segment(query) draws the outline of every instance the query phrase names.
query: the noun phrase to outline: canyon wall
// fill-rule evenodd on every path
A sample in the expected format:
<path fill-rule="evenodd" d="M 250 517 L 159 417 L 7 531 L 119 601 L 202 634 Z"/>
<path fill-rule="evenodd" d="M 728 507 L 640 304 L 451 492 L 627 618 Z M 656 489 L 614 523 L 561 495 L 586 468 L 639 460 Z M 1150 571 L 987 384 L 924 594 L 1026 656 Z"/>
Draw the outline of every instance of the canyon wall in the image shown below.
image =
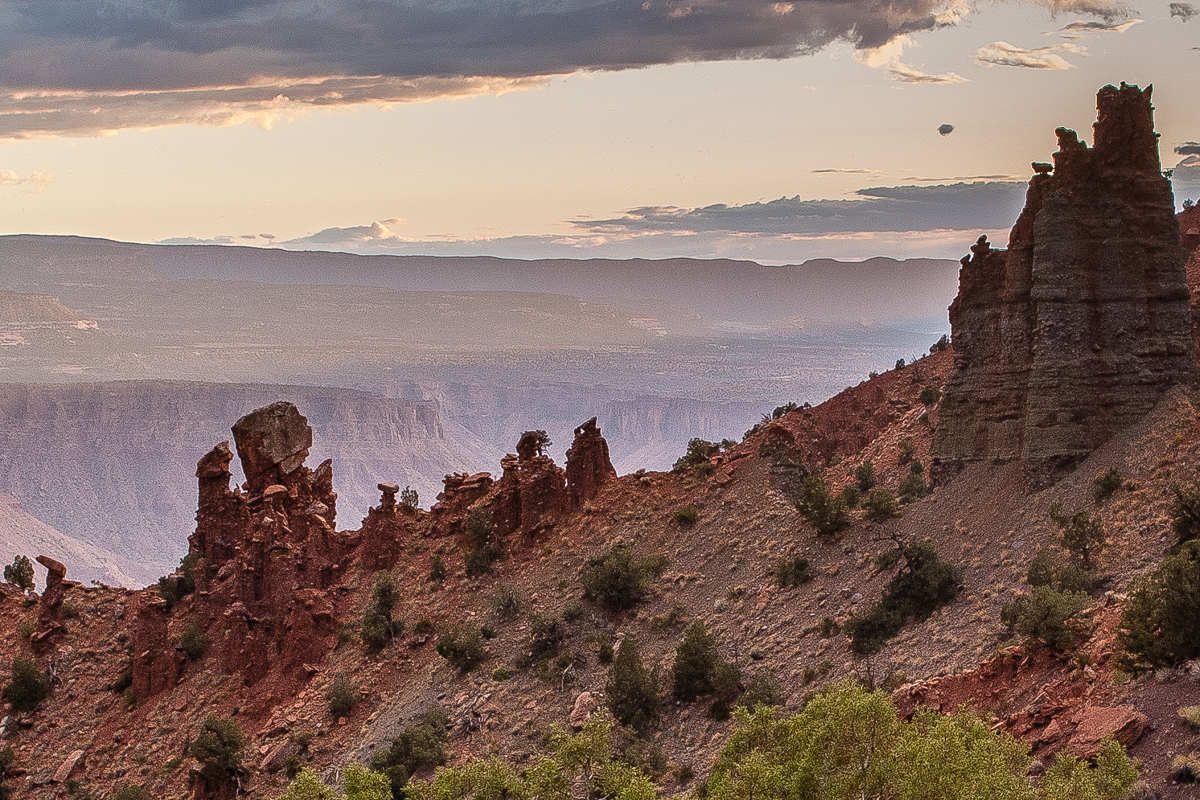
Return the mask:
<path fill-rule="evenodd" d="M 1196 373 L 1188 290 L 1170 182 L 1161 172 L 1150 91 L 1123 84 L 1099 90 L 1093 147 L 1089 147 L 1072 131 L 1059 127 L 1054 164 L 1035 163 L 1025 206 L 1011 233 L 1007 251 L 993 250 L 982 236 L 962 262 L 959 293 L 950 310 L 956 364 L 946 390 L 931 454 L 942 467 L 973 461 L 1001 462 L 1022 459 L 1038 474 L 1048 475 L 1092 451 L 1118 430 L 1143 416 L 1172 384 L 1193 379 Z"/>

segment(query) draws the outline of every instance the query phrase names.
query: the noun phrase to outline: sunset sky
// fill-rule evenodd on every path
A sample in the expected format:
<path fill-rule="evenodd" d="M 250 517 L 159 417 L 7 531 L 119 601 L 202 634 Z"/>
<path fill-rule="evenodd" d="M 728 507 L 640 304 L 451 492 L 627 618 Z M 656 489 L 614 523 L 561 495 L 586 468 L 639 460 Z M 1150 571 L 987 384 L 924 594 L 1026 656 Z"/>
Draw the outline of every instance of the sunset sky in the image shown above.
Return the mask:
<path fill-rule="evenodd" d="M 780 264 L 818 257 L 959 256 L 981 230 L 1002 243 L 1022 200 L 1031 161 L 1050 160 L 1056 126 L 1074 127 L 1090 142 L 1096 89 L 1109 82 L 1152 83 L 1163 165 L 1175 169 L 1177 202 L 1200 194 L 1200 4 L 1159 0 L 1133 5 L 1097 0 L 1016 3 L 846 0 L 79 0 L 6 1 L 0 13 L 0 233 L 80 234 L 134 241 L 204 241 L 387 253 L 484 254 L 524 257 L 730 256 Z"/>

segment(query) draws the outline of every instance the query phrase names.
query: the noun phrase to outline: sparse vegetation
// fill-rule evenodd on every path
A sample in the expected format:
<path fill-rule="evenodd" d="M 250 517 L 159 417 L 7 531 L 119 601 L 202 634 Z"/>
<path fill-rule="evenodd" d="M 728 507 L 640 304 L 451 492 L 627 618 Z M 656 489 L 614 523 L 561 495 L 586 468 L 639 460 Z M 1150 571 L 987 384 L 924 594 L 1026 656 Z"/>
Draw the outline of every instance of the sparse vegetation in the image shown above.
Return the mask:
<path fill-rule="evenodd" d="M 524 601 L 520 592 L 505 583 L 498 583 L 492 593 L 488 601 L 490 607 L 493 613 L 502 620 L 511 620 L 520 614 Z"/>
<path fill-rule="evenodd" d="M 418 491 L 407 485 L 399 492 L 399 502 L 404 505 L 414 509 L 418 508 L 419 502 L 419 496 Z"/>
<path fill-rule="evenodd" d="M 699 438 L 694 438 L 689 441 L 685 454 L 674 463 L 672 471 L 678 474 L 692 472 L 703 474 L 709 474 L 713 471 L 714 467 L 710 460 L 712 456 L 719 451 L 719 445 Z"/>
<path fill-rule="evenodd" d="M 1188 540 L 1152 574 L 1135 580 L 1124 604 L 1117 642 L 1119 650 L 1115 664 L 1124 671 L 1135 674 L 1162 667 L 1170 667 L 1200 654 L 1200 542 Z"/>
<path fill-rule="evenodd" d="M 125 783 L 116 791 L 110 796 L 110 800 L 152 800 L 150 794 L 141 786 L 134 784 Z"/>
<path fill-rule="evenodd" d="M 183 651 L 188 659 L 192 661 L 199 661 L 205 654 L 209 646 L 209 640 L 203 629 L 193 620 L 188 622 L 179 642 L 179 649 Z"/>
<path fill-rule="evenodd" d="M 900 441 L 898 447 L 900 454 L 898 460 L 901 465 L 907 464 L 911 462 L 915 456 L 915 447 L 910 437 L 906 437 Z"/>
<path fill-rule="evenodd" d="M 35 711 L 50 694 L 50 677 L 40 669 L 32 658 L 16 654 L 12 661 L 9 682 L 3 687 L 3 697 L 12 703 L 14 710 L 25 713 Z"/>
<path fill-rule="evenodd" d="M 759 672 L 750 677 L 746 684 L 744 692 L 738 700 L 736 705 L 751 709 L 761 705 L 771 707 L 783 705 L 786 699 L 784 691 L 776 678 L 768 672 Z"/>
<path fill-rule="evenodd" d="M 676 510 L 673 515 L 674 522 L 681 528 L 689 528 L 694 526 L 699 520 L 699 513 L 697 509 L 692 506 L 686 506 Z"/>
<path fill-rule="evenodd" d="M 528 619 L 528 626 L 529 630 L 525 646 L 525 654 L 531 663 L 548 660 L 558 655 L 561 644 L 567 637 L 567 632 L 561 618 L 555 615 L 539 613 L 531 613 Z"/>
<path fill-rule="evenodd" d="M 854 477 L 858 488 L 862 493 L 866 493 L 873 489 L 877 483 L 877 478 L 874 467 L 873 461 L 867 459 L 854 470 Z"/>
<path fill-rule="evenodd" d="M 661 633 L 680 626 L 687 617 L 688 613 L 686 606 L 674 599 L 665 614 L 657 615 L 651 619 L 651 628 L 655 631 Z"/>
<path fill-rule="evenodd" d="M 1200 706 L 1187 706 L 1178 708 L 1177 713 L 1180 719 L 1193 731 L 1200 731 Z"/>
<path fill-rule="evenodd" d="M 919 402 L 926 406 L 931 406 L 935 404 L 939 401 L 941 395 L 941 391 L 939 387 L 935 385 L 927 385 L 922 390 L 919 397 Z"/>
<path fill-rule="evenodd" d="M 326 688 L 325 697 L 330 713 L 335 717 L 341 717 L 351 712 L 358 704 L 360 697 L 358 685 L 344 672 L 339 672 Z"/>
<path fill-rule="evenodd" d="M 812 581 L 813 577 L 808 559 L 797 556 L 790 558 L 783 558 L 778 561 L 774 570 L 773 576 L 777 584 L 782 588 L 793 588 Z"/>
<path fill-rule="evenodd" d="M 161 577 L 157 584 L 159 594 L 167 604 L 168 612 L 178 602 L 195 590 L 195 570 L 199 555 L 194 553 L 190 553 L 181 560 L 177 573 Z"/>
<path fill-rule="evenodd" d="M 905 359 L 901 358 L 895 362 L 894 369 L 898 371 L 902 370 L 906 367 L 906 363 Z"/>
<path fill-rule="evenodd" d="M 439 555 L 434 555 L 431 561 L 429 574 L 427 578 L 428 582 L 433 582 L 440 583 L 447 577 L 447 570 L 443 561 Z"/>
<path fill-rule="evenodd" d="M 636 636 L 630 633 L 622 642 L 610 672 L 605 691 L 609 707 L 618 721 L 644 732 L 657 715 L 659 707 L 658 686 L 659 682 L 658 673 L 647 670 L 642 662 Z"/>
<path fill-rule="evenodd" d="M 421 636 L 429 634 L 433 632 L 434 628 L 432 621 L 427 617 L 423 617 L 414 625 L 413 632 L 416 635 Z"/>
<path fill-rule="evenodd" d="M 712 673 L 719 660 L 715 639 L 707 630 L 702 622 L 698 621 L 688 627 L 683 642 L 678 646 L 672 671 L 673 693 L 676 698 L 685 702 L 689 702 L 700 696 L 712 693 Z"/>
<path fill-rule="evenodd" d="M 1059 592 L 1046 585 L 1034 587 L 1031 596 L 1020 597 L 1002 609 L 1001 620 L 1010 630 L 1025 637 L 1028 641 L 1045 646 L 1057 651 L 1065 650 L 1074 644 L 1075 636 L 1068 624 L 1069 620 L 1090 604 L 1090 598 L 1084 592 Z"/>
<path fill-rule="evenodd" d="M 478 625 L 469 621 L 462 621 L 453 625 L 439 637 L 436 650 L 440 655 L 464 673 L 468 672 L 484 660 L 486 654 L 482 633 Z"/>
<path fill-rule="evenodd" d="M 899 500 L 903 504 L 911 503 L 928 496 L 928 486 L 920 474 L 915 471 L 911 471 L 901 482 L 898 487 Z M 920 461 L 913 461 L 912 465 L 919 465 Z"/>
<path fill-rule="evenodd" d="M 1089 570 L 1093 568 L 1094 558 L 1106 547 L 1107 539 L 1101 520 L 1082 511 L 1068 517 L 1063 513 L 1061 504 L 1055 503 L 1050 510 L 1050 517 L 1060 528 L 1062 535 L 1062 545 L 1079 560 L 1084 569 Z"/>
<path fill-rule="evenodd" d="M 1122 480 L 1119 471 L 1114 467 L 1097 477 L 1093 485 L 1093 498 L 1095 503 L 1099 505 L 1112 497 L 1122 484 Z"/>
<path fill-rule="evenodd" d="M 662 573 L 666 566 L 666 557 L 635 558 L 630 547 L 621 545 L 600 556 L 591 558 L 580 574 L 585 596 L 612 610 L 623 610 L 631 607 L 641 601 L 647 593 L 651 579 Z"/>
<path fill-rule="evenodd" d="M 899 557 L 894 563 L 904 562 L 903 566 L 888 584 L 880 600 L 863 613 L 853 616 L 844 627 L 851 640 L 851 648 L 859 654 L 871 654 L 879 651 L 887 641 L 898 633 L 907 620 L 924 620 L 939 607 L 951 601 L 957 596 L 961 575 L 958 568 L 941 560 L 932 546 L 927 542 L 903 544 L 897 547 Z"/>
<path fill-rule="evenodd" d="M 448 714 L 438 706 L 428 711 L 413 724 L 405 728 L 392 741 L 387 750 L 376 752 L 372 758 L 372 769 L 388 779 L 394 800 L 404 800 L 409 794 L 405 792 L 410 778 L 423 768 L 436 767 L 445 764 L 447 757 L 445 745 L 447 741 Z"/>
<path fill-rule="evenodd" d="M 12 564 L 5 566 L 3 574 L 4 581 L 25 591 L 33 591 L 35 584 L 35 578 L 31 560 L 26 555 L 15 555 Z"/>
<path fill-rule="evenodd" d="M 218 785 L 229 785 L 241 771 L 242 751 L 247 740 L 240 727 L 232 719 L 209 715 L 204 722 L 200 733 L 190 747 L 191 756 L 201 763 L 201 772 L 206 779 Z"/>
<path fill-rule="evenodd" d="M 468 577 L 475 577 L 491 571 L 493 564 L 503 558 L 503 545 L 496 535 L 491 511 L 484 508 L 475 508 L 469 512 L 463 523 L 465 551 L 464 556 L 464 566 Z"/>
<path fill-rule="evenodd" d="M 1176 536 L 1176 546 L 1181 545 L 1186 542 L 1200 538 L 1200 483 L 1194 483 L 1186 487 L 1173 486 L 1172 491 L 1175 497 L 1171 510 L 1172 522 L 1172 529 Z"/>
<path fill-rule="evenodd" d="M 1192 784 L 1200 780 L 1200 760 L 1194 752 L 1177 756 L 1173 759 L 1170 774 L 1171 778 L 1179 784 Z"/>
<path fill-rule="evenodd" d="M 830 496 L 823 478 L 820 473 L 814 472 L 805 478 L 799 496 L 795 499 L 794 504 L 801 515 L 815 527 L 818 535 L 824 537 L 830 537 L 848 527 L 851 521 L 845 500 L 841 497 L 835 498 Z"/>
<path fill-rule="evenodd" d="M 931 355 L 945 350 L 950 347 L 950 340 L 948 335 L 944 334 L 931 346 L 929 351 Z"/>
<path fill-rule="evenodd" d="M 375 652 L 380 650 L 403 632 L 403 621 L 393 617 L 394 608 L 399 599 L 399 591 L 394 577 L 388 571 L 381 571 L 375 574 L 375 583 L 371 598 L 362 618 L 361 625 L 361 636 L 363 643 L 369 651 Z"/>
<path fill-rule="evenodd" d="M 889 490 L 882 488 L 876 488 L 867 493 L 861 503 L 868 519 L 874 522 L 879 522 L 897 516 L 899 512 L 899 507 L 895 497 Z"/>

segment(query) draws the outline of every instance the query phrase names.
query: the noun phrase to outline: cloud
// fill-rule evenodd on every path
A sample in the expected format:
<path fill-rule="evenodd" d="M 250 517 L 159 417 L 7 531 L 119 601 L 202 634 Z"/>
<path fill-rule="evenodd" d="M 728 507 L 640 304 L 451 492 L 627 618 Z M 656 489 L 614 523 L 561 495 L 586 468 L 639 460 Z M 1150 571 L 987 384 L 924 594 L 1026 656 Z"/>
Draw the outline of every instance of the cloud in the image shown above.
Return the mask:
<path fill-rule="evenodd" d="M 1183 144 L 1174 148 L 1174 152 L 1178 155 L 1189 156 L 1200 156 L 1200 143 L 1188 141 Z"/>
<path fill-rule="evenodd" d="M 907 83 L 950 84 L 967 82 L 967 79 L 952 72 L 941 74 L 928 74 L 903 62 L 901 58 L 905 49 L 914 45 L 912 37 L 907 35 L 901 35 L 878 47 L 861 49 L 853 55 L 858 62 L 873 69 L 881 69 L 891 75 L 894 80 Z M 943 23 L 944 26 L 952 23 Z"/>
<path fill-rule="evenodd" d="M 632 209 L 620 217 L 603 220 L 576 220 L 573 224 L 577 231 L 594 235 L 721 232 L 742 234 L 817 235 L 863 232 L 935 230 L 968 230 L 1011 226 L 1023 204 L 1026 184 L 1012 180 L 932 186 L 903 186 L 860 189 L 853 200 L 804 200 L 794 197 L 741 205 L 720 204 L 697 208 L 650 206 Z"/>
<path fill-rule="evenodd" d="M 1046 70 L 1066 70 L 1075 67 L 1063 58 L 1058 53 L 1086 55 L 1086 48 L 1070 43 L 1066 43 L 1031 49 L 1021 48 L 1003 41 L 999 41 L 980 47 L 974 58 L 975 62 L 983 66 L 1010 66 Z"/>
<path fill-rule="evenodd" d="M 810 172 L 817 174 L 837 173 L 838 174 L 873 174 L 871 175 L 883 174 L 881 170 L 868 169 L 846 168 L 827 168 L 823 169 L 815 169 Z"/>
<path fill-rule="evenodd" d="M 1170 15 L 1173 17 L 1180 17 L 1182 21 L 1186 23 L 1189 19 L 1200 13 L 1193 3 L 1189 2 L 1171 2 L 1169 5 Z"/>
<path fill-rule="evenodd" d="M 1107 21 L 1103 22 L 1095 21 L 1078 21 L 1068 24 L 1057 32 L 1064 38 L 1074 41 L 1083 38 L 1085 34 L 1110 32 L 1123 33 L 1135 25 L 1145 21 L 1141 19 L 1132 19 L 1120 22 Z M 1055 33 L 1051 30 L 1048 34 Z"/>
<path fill-rule="evenodd" d="M 414 102 L 518 90 L 581 71 L 633 69 L 663 64 L 736 59 L 779 59 L 812 54 L 837 41 L 848 42 L 865 53 L 916 34 L 957 25 L 978 0 L 860 0 L 489 0 L 246 0 L 43 0 L 5 3 L 0 10 L 0 138 L 106 135 L 124 129 L 186 124 L 231 125 L 247 121 L 266 126 L 320 108 Z M 1057 13 L 1078 12 L 1114 20 L 1124 12 L 1123 4 L 1106 0 L 1039 0 Z M 883 65 L 896 80 L 925 83 L 961 82 L 962 76 L 925 74 L 895 58 Z"/>
<path fill-rule="evenodd" d="M 953 125 L 947 123 L 939 126 L 937 131 L 940 135 L 944 137 L 949 135 L 953 132 L 955 128 Z"/>
<path fill-rule="evenodd" d="M 0 169 L 0 187 L 24 185 L 39 195 L 43 192 L 49 183 L 53 180 L 53 175 L 47 170 L 36 170 L 24 178 L 13 170 Z"/>
<path fill-rule="evenodd" d="M 949 182 L 1004 182 L 1019 181 L 1022 176 L 1010 174 L 989 174 L 991 175 L 943 177 L 924 177 L 912 176 L 904 177 L 902 180 L 926 183 L 934 183 L 945 184 Z"/>
<path fill-rule="evenodd" d="M 1171 170 L 1171 177 L 1176 203 L 1182 203 L 1183 199 L 1200 200 L 1200 155 L 1190 155 Z"/>

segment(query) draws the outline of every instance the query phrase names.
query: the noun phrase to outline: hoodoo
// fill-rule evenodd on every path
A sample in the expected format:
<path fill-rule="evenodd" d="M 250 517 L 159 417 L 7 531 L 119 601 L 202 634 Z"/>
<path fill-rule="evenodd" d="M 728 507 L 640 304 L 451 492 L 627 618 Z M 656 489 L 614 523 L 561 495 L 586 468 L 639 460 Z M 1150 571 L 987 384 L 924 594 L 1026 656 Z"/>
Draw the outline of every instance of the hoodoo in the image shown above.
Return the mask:
<path fill-rule="evenodd" d="M 947 385 L 931 453 L 942 470 L 969 462 L 1025 461 L 1035 482 L 1086 455 L 1121 429 L 1143 416 L 1170 386 L 1196 377 L 1188 288 L 1170 180 L 1162 175 L 1149 88 L 1121 84 L 1099 90 L 1093 146 L 1089 148 L 1072 130 L 1057 128 L 1058 147 L 1053 165 L 1035 162 L 1024 208 L 1010 234 L 1008 250 L 994 250 L 982 236 L 962 262 L 959 293 L 949 309 L 956 363 Z"/>

